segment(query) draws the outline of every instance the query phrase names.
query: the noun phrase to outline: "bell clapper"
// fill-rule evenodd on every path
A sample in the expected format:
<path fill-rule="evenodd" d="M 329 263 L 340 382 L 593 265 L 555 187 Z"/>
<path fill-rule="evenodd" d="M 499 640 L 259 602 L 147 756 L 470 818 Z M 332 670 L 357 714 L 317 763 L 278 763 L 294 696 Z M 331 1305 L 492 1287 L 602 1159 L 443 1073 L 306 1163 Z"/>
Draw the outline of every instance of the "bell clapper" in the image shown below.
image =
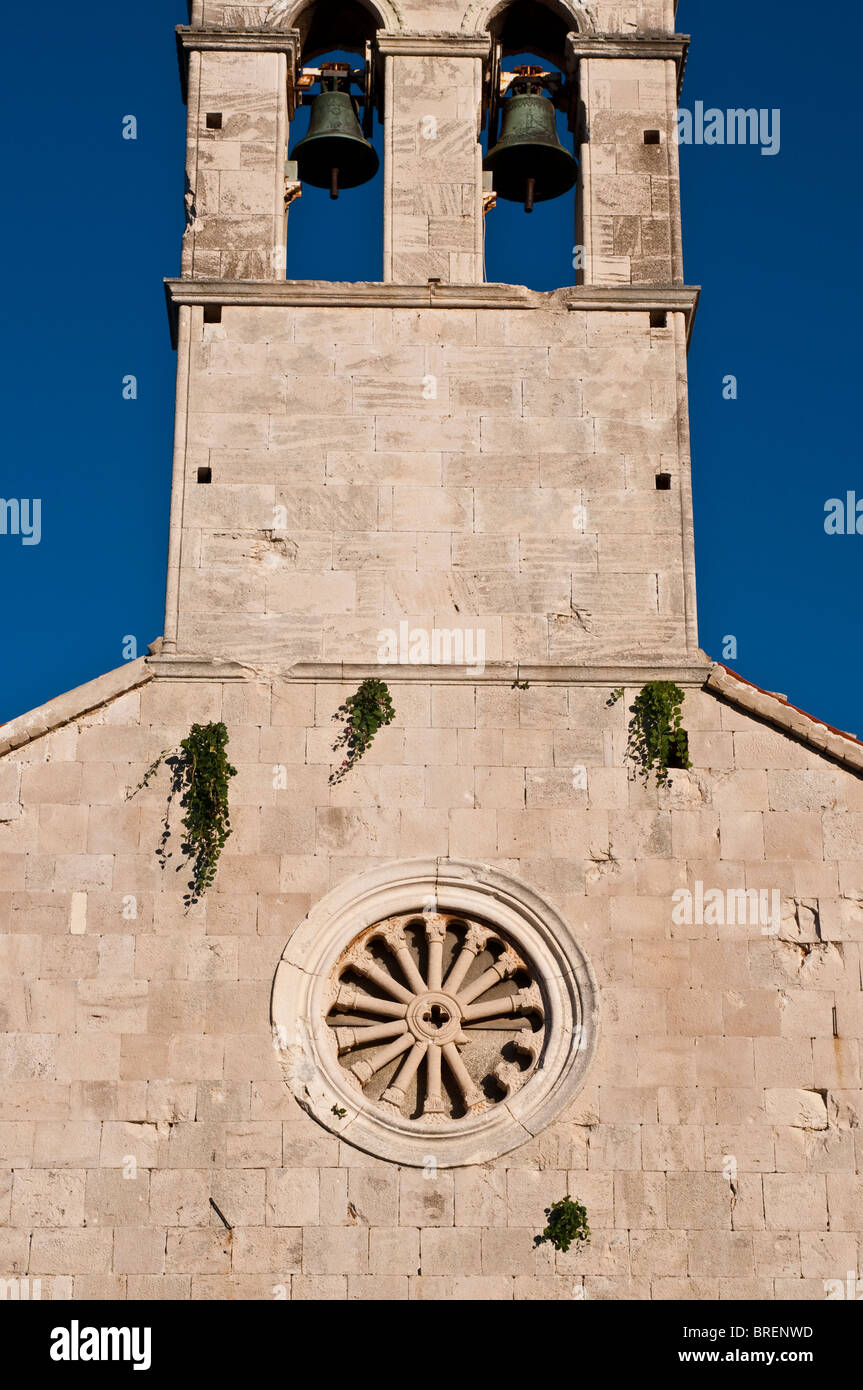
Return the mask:
<path fill-rule="evenodd" d="M 337 167 L 333 167 L 330 171 L 330 196 L 331 200 L 338 200 L 338 177 L 339 171 Z"/>
<path fill-rule="evenodd" d="M 527 184 L 524 208 L 526 213 L 532 213 L 534 205 L 534 200 L 535 180 L 532 176 L 527 179 Z"/>

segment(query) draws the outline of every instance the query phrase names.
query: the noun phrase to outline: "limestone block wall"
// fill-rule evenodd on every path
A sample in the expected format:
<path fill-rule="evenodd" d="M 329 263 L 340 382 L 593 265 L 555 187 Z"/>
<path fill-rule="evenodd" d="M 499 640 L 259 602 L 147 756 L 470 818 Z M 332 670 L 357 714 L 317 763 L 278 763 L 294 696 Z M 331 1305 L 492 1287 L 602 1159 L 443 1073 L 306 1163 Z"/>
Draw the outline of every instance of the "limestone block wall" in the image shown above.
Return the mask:
<path fill-rule="evenodd" d="M 586 279 L 593 284 L 667 284 L 684 282 L 680 236 L 679 164 L 676 140 L 677 75 L 675 62 L 592 58 L 581 63 L 581 92 L 590 138 L 579 149 L 583 167 L 583 232 L 586 248 Z"/>
<path fill-rule="evenodd" d="M 205 325 L 201 308 L 191 311 L 189 338 L 179 349 L 189 385 L 177 404 L 185 487 L 171 522 L 181 533 L 178 650 L 280 665 L 299 660 L 376 661 L 381 630 L 407 621 L 421 628 L 483 629 L 486 661 L 529 662 L 600 661 L 682 653 L 693 646 L 691 602 L 684 591 L 691 520 L 685 431 L 685 328 L 682 314 L 668 314 L 667 327 L 651 327 L 649 312 L 571 312 L 559 293 L 529 296 L 531 308 L 499 310 L 223 308 L 221 323 Z M 211 484 L 197 483 L 200 467 L 211 469 Z M 656 490 L 660 473 L 670 476 L 669 490 Z"/>
<path fill-rule="evenodd" d="M 435 276 L 443 283 L 483 283 L 482 151 L 478 141 L 482 91 L 482 58 L 396 55 L 386 57 L 386 103 L 387 121 L 384 280 L 400 283 L 422 283 Z"/>
<path fill-rule="evenodd" d="M 284 278 L 285 258 L 278 254 L 285 237 L 284 164 L 287 154 L 286 56 L 282 53 L 192 52 L 188 58 L 186 203 L 187 226 L 183 241 L 182 274 L 198 278 L 270 280 Z"/>
<path fill-rule="evenodd" d="M 584 7 L 594 17 L 596 33 L 629 34 L 633 32 L 648 35 L 674 32 L 677 0 L 598 0 Z"/>
<path fill-rule="evenodd" d="M 153 680 L 0 755 L 0 1272 L 43 1279 L 43 1297 L 177 1298 L 825 1298 L 825 1283 L 858 1268 L 863 1191 L 862 1088 L 863 793 L 859 776 L 705 690 L 688 687 L 685 712 L 695 766 L 664 793 L 629 779 L 623 763 L 626 699 L 609 709 L 604 685 L 431 683 L 393 674 L 396 719 L 346 781 L 330 786 L 332 714 L 348 690 L 338 683 Z M 489 863 L 525 879 L 562 912 L 591 958 L 600 985 L 601 1045 L 577 1102 L 534 1141 L 493 1162 L 426 1176 L 364 1155 L 305 1116 L 288 1093 L 270 1038 L 269 995 L 277 963 L 292 929 L 331 886 L 377 862 L 412 855 L 452 855 Z M 199 720 L 224 718 L 230 732 L 234 832 L 205 901 L 184 914 L 176 837 L 164 868 L 156 857 L 167 790 L 166 773 L 128 800 L 148 763 Z M 779 930 L 673 921 L 674 890 L 776 890 L 783 905 Z M 594 1236 L 586 1252 L 564 1256 L 533 1245 L 545 1207 L 568 1191 L 586 1203 Z M 574 786 L 573 765 L 586 766 L 586 787 Z M 27 735 L 11 725 L 5 745 Z"/>

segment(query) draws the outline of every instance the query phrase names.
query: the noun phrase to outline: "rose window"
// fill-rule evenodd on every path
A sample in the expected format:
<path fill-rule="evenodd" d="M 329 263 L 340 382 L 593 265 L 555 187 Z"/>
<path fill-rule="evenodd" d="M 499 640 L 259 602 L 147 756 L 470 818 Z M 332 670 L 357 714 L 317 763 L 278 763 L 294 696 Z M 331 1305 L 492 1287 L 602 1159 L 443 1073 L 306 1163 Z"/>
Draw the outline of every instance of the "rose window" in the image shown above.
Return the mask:
<path fill-rule="evenodd" d="M 318 901 L 288 941 L 275 977 L 272 1000 L 273 1037 L 286 1082 L 302 1109 L 345 1142 L 383 1159 L 424 1168 L 484 1163 L 527 1142 L 567 1110 L 590 1064 L 597 1038 L 597 990 L 590 964 L 565 919 L 530 886 L 491 866 L 434 857 L 383 863 L 343 880 Z"/>
<path fill-rule="evenodd" d="M 427 913 L 393 916 L 361 933 L 342 955 L 334 975 L 327 1019 L 342 1069 L 365 1098 L 399 1115 L 442 1125 L 469 1114 L 481 1114 L 520 1088 L 535 1069 L 543 1049 L 545 1013 L 542 992 L 524 959 L 499 932 L 478 921 L 451 914 Z"/>

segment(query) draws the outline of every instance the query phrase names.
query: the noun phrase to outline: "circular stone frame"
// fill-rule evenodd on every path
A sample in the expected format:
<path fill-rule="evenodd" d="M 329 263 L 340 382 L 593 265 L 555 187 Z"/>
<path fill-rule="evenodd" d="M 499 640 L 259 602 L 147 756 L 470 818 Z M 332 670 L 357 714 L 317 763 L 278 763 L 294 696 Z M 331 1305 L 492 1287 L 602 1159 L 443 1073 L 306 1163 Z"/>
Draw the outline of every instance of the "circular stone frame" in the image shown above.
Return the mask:
<path fill-rule="evenodd" d="M 481 1164 L 522 1145 L 553 1122 L 578 1093 L 595 1050 L 598 1033 L 598 991 L 591 964 L 563 918 L 528 885 L 487 865 L 429 858 L 386 863 L 344 881 L 317 903 L 290 938 L 276 972 L 272 1000 L 273 1034 L 288 1084 L 301 1106 L 327 1129 L 366 1153 L 404 1165 L 422 1167 L 432 1158 L 440 1168 Z M 395 1115 L 359 1094 L 338 1062 L 325 1018 L 331 1003 L 332 982 L 343 953 L 362 931 L 396 914 L 421 913 L 424 906 L 433 904 L 436 910 L 486 922 L 511 939 L 542 989 L 546 1010 L 546 1038 L 540 1063 L 523 1087 L 482 1114 L 467 1115 L 442 1127 Z"/>

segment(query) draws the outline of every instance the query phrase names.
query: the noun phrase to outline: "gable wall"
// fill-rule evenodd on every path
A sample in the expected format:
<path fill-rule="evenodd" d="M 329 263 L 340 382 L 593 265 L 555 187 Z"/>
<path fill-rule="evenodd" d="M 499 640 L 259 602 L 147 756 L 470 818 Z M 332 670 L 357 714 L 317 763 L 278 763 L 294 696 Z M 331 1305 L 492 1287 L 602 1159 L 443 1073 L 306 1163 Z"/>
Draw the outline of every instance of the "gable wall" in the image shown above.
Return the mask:
<path fill-rule="evenodd" d="M 626 779 L 624 701 L 608 709 L 606 687 L 429 684 L 392 678 L 397 720 L 339 788 L 328 785 L 334 712 L 347 686 L 156 681 L 0 760 L 0 957 L 3 961 L 0 1118 L 0 1266 L 7 1275 L 28 1271 L 61 1296 L 270 1298 L 278 1285 L 291 1297 L 571 1298 L 628 1297 L 825 1298 L 824 1282 L 855 1270 L 861 1197 L 860 1086 L 863 790 L 858 778 L 705 692 L 689 691 L 686 709 L 695 767 L 663 794 Z M 291 929 L 328 888 L 377 861 L 452 851 L 527 879 L 564 914 L 592 960 L 601 989 L 601 1046 L 577 1103 L 536 1140 L 488 1165 L 424 1176 L 363 1155 L 307 1118 L 288 1093 L 271 1043 L 268 1010 L 271 979 Z M 186 916 L 174 860 L 156 861 L 168 774 L 127 802 L 148 763 L 198 720 L 225 718 L 239 775 L 231 784 L 234 831 L 207 899 Z M 706 887 L 776 887 L 784 900 L 781 932 L 673 924 L 671 893 L 699 879 Z M 547 1205 L 568 1191 L 586 1203 L 595 1237 L 587 1252 L 564 1256 L 532 1247 Z M 587 791 L 573 788 L 574 765 L 587 766 Z M 273 789 L 273 767 L 286 766 L 287 789 Z M 736 1163 L 735 1188 L 722 1172 L 730 1156 Z M 211 1197 L 233 1227 L 230 1237 L 209 1201 Z M 130 1154 L 139 1176 L 121 1175 Z"/>

